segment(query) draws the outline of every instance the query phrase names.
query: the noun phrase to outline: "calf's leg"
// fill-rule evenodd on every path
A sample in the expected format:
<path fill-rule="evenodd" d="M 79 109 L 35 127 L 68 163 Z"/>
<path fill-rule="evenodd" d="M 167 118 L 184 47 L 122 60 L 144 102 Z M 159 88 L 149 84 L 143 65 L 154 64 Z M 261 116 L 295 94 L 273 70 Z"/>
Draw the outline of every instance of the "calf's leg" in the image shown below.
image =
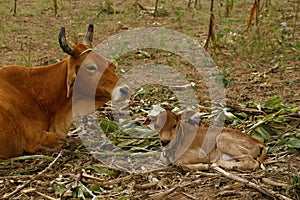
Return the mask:
<path fill-rule="evenodd" d="M 233 156 L 232 160 L 224 160 L 221 158 L 215 162 L 215 163 L 224 168 L 231 169 L 236 168 L 240 170 L 250 170 L 255 169 L 259 167 L 259 162 L 254 159 L 251 155 L 245 155 L 237 157 L 234 158 Z"/>

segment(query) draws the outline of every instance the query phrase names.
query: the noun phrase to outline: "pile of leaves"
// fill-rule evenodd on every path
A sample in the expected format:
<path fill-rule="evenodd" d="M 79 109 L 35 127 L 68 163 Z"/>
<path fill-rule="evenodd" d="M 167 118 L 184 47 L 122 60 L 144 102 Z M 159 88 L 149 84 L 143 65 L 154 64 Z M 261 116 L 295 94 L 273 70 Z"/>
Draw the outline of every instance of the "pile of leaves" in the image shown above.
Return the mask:
<path fill-rule="evenodd" d="M 252 102 L 246 105 L 229 104 L 225 107 L 219 107 L 225 117 L 225 126 L 234 126 L 241 130 L 248 130 L 249 134 L 265 143 L 268 150 L 268 158 L 265 163 L 266 169 L 248 173 L 231 172 L 247 180 L 253 181 L 261 187 L 272 191 L 269 197 L 259 191 L 253 190 L 245 184 L 230 180 L 215 172 L 184 171 L 177 168 L 164 166 L 155 168 L 151 171 L 132 173 L 117 167 L 112 168 L 96 159 L 79 140 L 80 131 L 76 129 L 70 133 L 67 147 L 60 151 L 47 151 L 41 153 L 44 155 L 29 155 L 10 159 L 0 163 L 0 178 L 1 194 L 3 198 L 20 198 L 24 199 L 32 197 L 42 196 L 47 199 L 63 198 L 98 199 L 117 199 L 162 198 L 178 196 L 178 199 L 188 196 L 193 199 L 203 197 L 203 188 L 207 186 L 206 190 L 218 191 L 211 199 L 234 197 L 238 199 L 249 198 L 267 199 L 272 196 L 279 199 L 283 197 L 299 199 L 300 185 L 300 172 L 299 168 L 300 162 L 299 152 L 300 148 L 300 123 L 299 108 L 294 105 L 284 105 L 280 98 L 274 98 L 262 104 Z M 113 144 L 127 152 L 139 154 L 145 156 L 159 151 L 159 143 L 156 132 L 143 125 L 146 119 L 144 109 L 135 110 L 136 114 L 134 122 L 137 126 L 124 126 L 124 124 L 118 124 L 111 119 L 110 108 L 108 104 L 104 108 L 106 116 L 101 113 L 93 116 L 93 127 L 101 129 L 105 135 Z M 208 121 L 214 116 L 210 108 L 198 106 L 198 110 L 204 121 Z M 148 96 L 148 93 L 139 94 L 139 101 Z M 168 107 L 176 108 L 175 104 L 168 104 Z M 233 192 L 236 188 L 244 192 Z"/>

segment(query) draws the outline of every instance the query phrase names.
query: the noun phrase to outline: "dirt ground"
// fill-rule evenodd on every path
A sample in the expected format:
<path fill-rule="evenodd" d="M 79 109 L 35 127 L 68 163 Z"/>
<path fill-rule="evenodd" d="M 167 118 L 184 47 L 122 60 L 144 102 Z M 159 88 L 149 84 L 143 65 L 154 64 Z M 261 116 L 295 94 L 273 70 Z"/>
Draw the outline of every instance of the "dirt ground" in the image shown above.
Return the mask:
<path fill-rule="evenodd" d="M 299 148 L 292 153 L 285 151 L 272 151 L 277 145 L 268 140 L 268 157 L 265 163 L 265 168 L 249 172 L 229 171 L 232 173 L 262 187 L 268 192 L 228 178 L 213 170 L 203 172 L 197 171 L 187 171 L 174 167 L 168 167 L 142 173 L 132 174 L 110 168 L 93 157 L 81 142 L 77 134 L 71 133 L 68 138 L 68 144 L 62 149 L 44 151 L 35 156 L 23 157 L 0 164 L 0 196 L 9 199 L 92 199 L 93 195 L 101 199 L 202 199 L 206 200 L 229 199 L 300 199 L 300 185 L 293 198 L 286 193 L 290 186 L 291 180 L 300 180 L 300 163 Z M 262 1 L 258 21 L 254 18 L 247 33 L 247 19 L 254 1 L 247 0 L 243 1 L 216 1 L 214 9 L 215 19 L 215 38 L 206 50 L 219 69 L 219 79 L 226 88 L 226 103 L 237 112 L 241 107 L 255 119 L 260 118 L 259 111 L 252 113 L 241 105 L 257 105 L 276 97 L 281 98 L 284 105 L 293 105 L 299 113 L 300 99 L 300 41 L 299 4 L 298 0 L 284 1 Z M 124 0 L 99 1 L 95 0 L 79 1 L 81 0 L 58 1 L 58 13 L 55 17 L 52 1 L 17 1 L 17 11 L 14 16 L 14 1 L 2 0 L 0 4 L 0 66 L 16 64 L 27 66 L 37 66 L 50 64 L 66 57 L 59 46 L 57 37 L 60 26 L 66 26 L 69 42 L 74 44 L 81 41 L 89 22 L 95 25 L 94 45 L 121 32 L 143 27 L 162 27 L 178 31 L 196 40 L 202 47 L 205 43 L 208 32 L 210 3 L 203 1 L 197 8 L 187 7 L 188 0 L 161 0 L 157 14 L 153 16 L 154 1 L 137 1 L 141 6 L 134 1 Z M 192 65 L 179 56 L 163 50 L 144 49 L 144 50 L 131 52 L 114 60 L 118 64 L 117 71 L 121 75 L 138 66 L 149 63 L 163 64 L 171 66 L 190 82 L 196 83 L 194 89 L 200 105 L 206 107 L 210 106 L 210 97 L 204 79 L 196 72 Z M 133 118 L 146 118 L 142 110 L 149 110 L 153 104 L 162 102 L 173 109 L 176 104 L 165 91 L 159 91 L 141 97 L 136 94 L 132 99 L 130 112 Z M 284 122 L 281 134 L 291 132 L 300 133 L 299 115 Z M 111 115 L 110 103 L 99 111 L 99 116 L 110 119 Z M 227 6 L 226 2 L 234 2 L 233 6 Z M 247 130 L 246 125 L 238 127 Z M 293 179 L 292 174 L 296 174 L 298 178 Z M 163 98 L 158 95 L 165 94 Z"/>

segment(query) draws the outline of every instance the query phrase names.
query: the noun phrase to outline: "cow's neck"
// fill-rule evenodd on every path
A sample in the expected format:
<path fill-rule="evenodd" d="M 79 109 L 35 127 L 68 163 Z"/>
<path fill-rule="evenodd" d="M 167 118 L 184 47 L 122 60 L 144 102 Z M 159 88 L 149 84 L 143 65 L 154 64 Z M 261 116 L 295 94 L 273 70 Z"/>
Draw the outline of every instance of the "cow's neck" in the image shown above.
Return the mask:
<path fill-rule="evenodd" d="M 29 71 L 30 80 L 29 80 L 31 88 L 30 88 L 32 95 L 40 105 L 47 113 L 51 114 L 56 112 L 69 100 L 66 95 L 67 93 L 66 79 L 67 69 L 67 59 L 58 63 L 45 67 L 41 67 L 31 68 Z"/>

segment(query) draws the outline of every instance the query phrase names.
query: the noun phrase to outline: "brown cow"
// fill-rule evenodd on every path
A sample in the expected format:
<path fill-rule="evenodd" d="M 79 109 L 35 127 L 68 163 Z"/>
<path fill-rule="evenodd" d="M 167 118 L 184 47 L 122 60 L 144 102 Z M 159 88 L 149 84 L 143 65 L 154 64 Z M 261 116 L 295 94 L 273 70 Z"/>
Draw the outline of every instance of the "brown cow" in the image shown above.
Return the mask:
<path fill-rule="evenodd" d="M 177 115 L 168 110 L 158 114 L 155 122 L 155 126 L 160 129 L 159 136 L 164 152 L 164 156 L 175 165 L 191 169 L 208 170 L 211 163 L 215 163 L 220 166 L 229 169 L 236 168 L 240 170 L 249 170 L 257 168 L 262 163 L 266 156 L 266 151 L 264 146 L 261 142 L 245 133 L 229 128 L 221 128 L 223 129 L 216 128 L 210 129 L 214 132 L 219 131 L 221 132 L 213 138 L 214 143 L 207 153 L 203 150 L 202 145 L 204 140 L 207 135 L 208 127 L 195 127 L 195 121 L 191 118 L 182 119 L 181 114 Z M 194 129 L 195 134 L 192 133 Z"/>
<path fill-rule="evenodd" d="M 129 90 L 127 86 L 118 83 L 119 79 L 114 72 L 114 65 L 96 52 L 91 49 L 93 30 L 93 25 L 90 25 L 84 39 L 83 43 L 72 47 L 67 44 L 66 40 L 64 27 L 61 28 L 59 35 L 59 43 L 64 52 L 71 55 L 62 61 L 52 65 L 38 67 L 4 66 L 0 67 L 0 160 L 22 155 L 24 151 L 30 153 L 34 153 L 43 148 L 53 148 L 65 144 L 65 137 L 72 123 L 74 117 L 85 115 L 90 113 L 111 99 L 116 100 L 120 100 L 129 96 Z M 91 106 L 90 102 L 95 103 Z"/>

